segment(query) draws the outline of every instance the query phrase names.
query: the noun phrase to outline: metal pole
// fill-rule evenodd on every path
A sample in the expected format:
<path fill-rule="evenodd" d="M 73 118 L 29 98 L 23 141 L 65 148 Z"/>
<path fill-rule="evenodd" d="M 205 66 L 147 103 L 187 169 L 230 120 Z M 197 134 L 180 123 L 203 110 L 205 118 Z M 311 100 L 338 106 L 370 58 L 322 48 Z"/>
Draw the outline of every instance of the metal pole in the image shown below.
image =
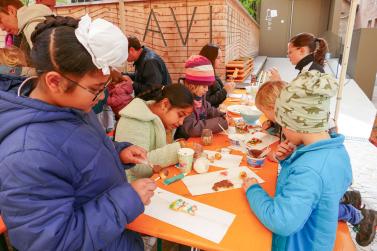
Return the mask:
<path fill-rule="evenodd" d="M 350 47 L 352 39 L 353 32 L 355 20 L 357 6 L 359 2 L 359 0 L 352 0 L 350 10 L 345 41 L 343 52 L 342 65 L 339 81 L 339 85 L 336 104 L 335 115 L 334 119 L 336 126 L 338 120 L 340 109 L 340 101 L 342 100 L 344 84 L 345 81 L 348 64 L 349 55 L 350 51 Z"/>

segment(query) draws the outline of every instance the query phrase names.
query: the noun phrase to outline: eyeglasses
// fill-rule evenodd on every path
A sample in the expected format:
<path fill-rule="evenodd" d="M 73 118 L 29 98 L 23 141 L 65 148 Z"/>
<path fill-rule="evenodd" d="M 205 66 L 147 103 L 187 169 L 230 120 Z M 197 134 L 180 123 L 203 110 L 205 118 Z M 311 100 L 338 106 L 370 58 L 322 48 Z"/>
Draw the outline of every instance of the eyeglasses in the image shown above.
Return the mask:
<path fill-rule="evenodd" d="M 110 83 L 112 82 L 112 78 L 110 77 L 104 84 L 103 88 L 97 91 L 94 91 L 86 87 L 81 85 L 77 82 L 71 79 L 65 75 L 59 72 L 60 76 L 61 75 L 68 80 L 74 84 L 85 90 L 90 93 L 94 95 L 94 99 L 93 97 L 92 102 L 96 100 L 100 94 L 102 94 Z"/>

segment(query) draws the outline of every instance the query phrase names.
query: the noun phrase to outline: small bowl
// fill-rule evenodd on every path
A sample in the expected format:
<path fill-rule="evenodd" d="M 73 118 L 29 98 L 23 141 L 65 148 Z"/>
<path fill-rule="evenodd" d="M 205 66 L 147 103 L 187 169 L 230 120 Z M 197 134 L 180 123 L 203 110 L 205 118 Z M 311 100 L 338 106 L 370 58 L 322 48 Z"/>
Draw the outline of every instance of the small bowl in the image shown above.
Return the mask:
<path fill-rule="evenodd" d="M 245 122 L 248 124 L 253 125 L 255 125 L 258 120 L 262 114 L 262 112 L 256 109 L 254 109 L 247 112 L 241 112 L 240 114 Z"/>
<path fill-rule="evenodd" d="M 251 166 L 255 168 L 261 168 L 259 167 L 263 166 L 264 162 L 265 162 L 266 156 L 261 158 L 256 158 L 252 157 L 249 155 L 247 155 L 247 163 Z"/>
<path fill-rule="evenodd" d="M 239 134 L 235 133 L 237 134 L 229 134 L 228 137 L 231 142 L 232 145 L 240 146 L 242 141 L 243 141 L 243 136 Z"/>

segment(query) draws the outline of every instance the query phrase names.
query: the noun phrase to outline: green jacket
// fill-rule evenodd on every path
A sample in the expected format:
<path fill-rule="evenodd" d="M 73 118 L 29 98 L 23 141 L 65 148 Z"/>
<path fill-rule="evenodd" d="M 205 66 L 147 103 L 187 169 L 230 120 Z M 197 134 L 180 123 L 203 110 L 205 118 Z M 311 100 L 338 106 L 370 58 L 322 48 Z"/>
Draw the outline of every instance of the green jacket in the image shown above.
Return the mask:
<path fill-rule="evenodd" d="M 115 140 L 121 142 L 126 141 L 144 148 L 148 151 L 148 158 L 152 164 L 158 165 L 165 167 L 175 164 L 178 162 L 177 152 L 181 145 L 177 142 L 171 144 L 167 144 L 166 139 L 166 131 L 160 118 L 151 111 L 148 106 L 151 102 L 146 102 L 138 98 L 136 98 L 119 112 L 120 118 L 116 130 Z M 127 170 L 127 177 L 130 182 L 136 179 L 150 177 L 153 173 L 150 167 L 139 163 L 132 168 Z"/>

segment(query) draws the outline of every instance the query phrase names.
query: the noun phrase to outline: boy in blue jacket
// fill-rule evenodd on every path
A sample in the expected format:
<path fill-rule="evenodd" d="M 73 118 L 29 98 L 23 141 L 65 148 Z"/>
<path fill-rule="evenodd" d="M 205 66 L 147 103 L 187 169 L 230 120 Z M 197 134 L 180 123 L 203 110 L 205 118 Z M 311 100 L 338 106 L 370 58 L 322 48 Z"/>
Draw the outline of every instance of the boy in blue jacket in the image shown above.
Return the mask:
<path fill-rule="evenodd" d="M 283 133 L 290 142 L 298 146 L 291 156 L 280 162 L 282 167 L 277 184 L 275 197 L 271 198 L 257 183 L 255 179 L 246 179 L 243 187 L 252 210 L 263 224 L 273 232 L 273 250 L 332 250 L 334 244 L 338 219 L 339 202 L 352 180 L 352 172 L 349 157 L 343 144 L 344 136 L 327 134 L 330 97 L 336 94 L 337 84 L 329 75 L 318 72 L 310 72 L 298 76 L 291 84 L 283 89 L 275 105 L 275 114 L 276 120 L 282 127 Z M 281 159 L 287 157 L 283 155 Z"/>

